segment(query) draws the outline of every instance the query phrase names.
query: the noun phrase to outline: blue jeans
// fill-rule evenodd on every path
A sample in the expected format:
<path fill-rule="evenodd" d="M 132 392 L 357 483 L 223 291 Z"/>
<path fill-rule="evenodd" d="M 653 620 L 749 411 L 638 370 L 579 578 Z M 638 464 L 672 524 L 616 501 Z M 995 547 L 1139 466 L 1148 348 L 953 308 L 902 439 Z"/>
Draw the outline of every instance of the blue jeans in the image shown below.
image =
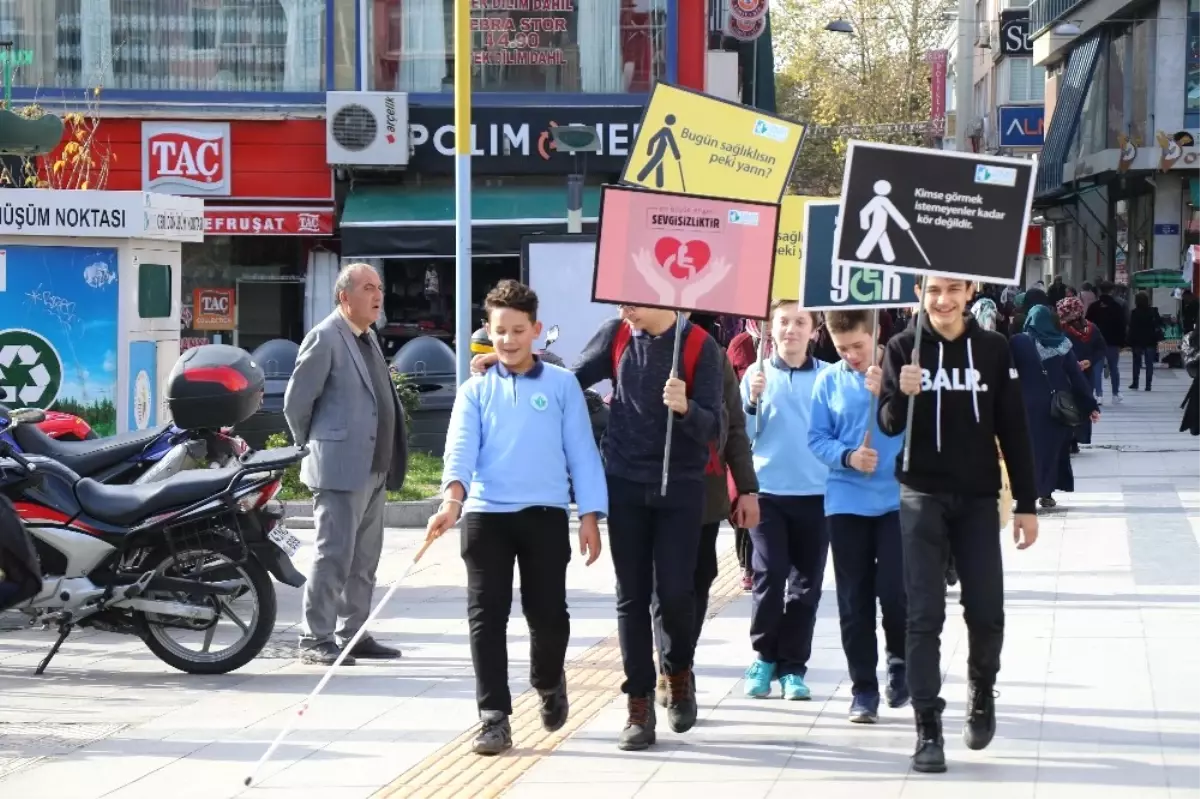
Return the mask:
<path fill-rule="evenodd" d="M 1119 348 L 1112 346 L 1107 346 L 1105 356 L 1108 365 L 1112 393 L 1115 397 L 1120 394 Z M 1096 397 L 1103 397 L 1103 362 L 1093 363 L 1093 377 Z"/>
<path fill-rule="evenodd" d="M 1146 380 L 1145 385 L 1147 389 L 1150 389 L 1152 381 L 1154 368 L 1154 357 L 1157 347 L 1132 347 L 1133 361 L 1133 366 L 1132 387 L 1137 388 L 1139 381 L 1141 367 L 1144 363 L 1146 374 Z"/>

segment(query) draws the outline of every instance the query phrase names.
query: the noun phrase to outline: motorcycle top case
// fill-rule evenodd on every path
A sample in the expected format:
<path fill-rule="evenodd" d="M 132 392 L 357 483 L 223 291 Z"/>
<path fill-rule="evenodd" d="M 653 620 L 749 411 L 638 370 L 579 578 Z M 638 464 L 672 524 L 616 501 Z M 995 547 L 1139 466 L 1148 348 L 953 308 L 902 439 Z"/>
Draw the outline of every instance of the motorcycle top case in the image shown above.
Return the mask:
<path fill-rule="evenodd" d="M 249 418 L 260 408 L 265 384 L 264 372 L 253 360 L 251 354 L 240 348 L 227 345 L 211 344 L 189 349 L 183 353 L 168 377 L 166 389 L 167 403 L 175 425 L 185 429 L 215 429 L 234 426 Z"/>

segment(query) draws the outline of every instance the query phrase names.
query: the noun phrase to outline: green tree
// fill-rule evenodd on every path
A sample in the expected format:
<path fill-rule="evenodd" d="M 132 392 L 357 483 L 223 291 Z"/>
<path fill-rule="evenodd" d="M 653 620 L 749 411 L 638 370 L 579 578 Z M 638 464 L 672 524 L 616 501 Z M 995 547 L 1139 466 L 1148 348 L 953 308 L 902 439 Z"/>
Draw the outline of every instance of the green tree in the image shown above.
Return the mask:
<path fill-rule="evenodd" d="M 928 120 L 931 106 L 930 71 L 925 59 L 928 51 L 936 48 L 948 24 L 945 14 L 955 6 L 947 0 L 814 0 L 777 0 L 772 5 L 772 23 L 775 37 L 777 102 L 780 113 L 813 124 L 792 175 L 793 192 L 804 195 L 833 196 L 840 192 L 847 138 L 921 146 L 927 139 L 922 123 Z M 824 26 L 836 19 L 846 20 L 854 26 L 853 35 L 826 31 Z"/>

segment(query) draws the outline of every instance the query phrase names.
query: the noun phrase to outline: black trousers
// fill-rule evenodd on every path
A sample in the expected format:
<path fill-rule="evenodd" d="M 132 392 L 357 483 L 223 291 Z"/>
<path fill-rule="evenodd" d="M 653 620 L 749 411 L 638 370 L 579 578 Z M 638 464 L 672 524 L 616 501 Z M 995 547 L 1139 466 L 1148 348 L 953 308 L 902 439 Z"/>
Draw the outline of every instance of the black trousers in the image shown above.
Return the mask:
<path fill-rule="evenodd" d="M 694 575 L 694 633 L 692 641 L 693 652 L 698 644 L 707 614 L 711 588 L 718 573 L 718 564 L 716 546 L 721 522 L 701 526 L 698 555 Z M 652 605 L 652 614 L 654 619 L 656 647 L 660 655 L 660 672 L 666 674 L 662 652 L 663 631 L 661 610 L 656 591 Z"/>
<path fill-rule="evenodd" d="M 878 645 L 876 633 L 876 598 L 882 611 L 885 647 L 888 658 L 905 659 L 906 599 L 899 513 L 894 511 L 880 516 L 872 517 L 844 514 L 828 516 L 842 642 L 854 695 L 878 693 Z"/>
<path fill-rule="evenodd" d="M 778 675 L 795 674 L 803 677 L 806 673 L 829 547 L 828 527 L 824 516 L 824 496 L 788 496 L 760 495 L 760 524 L 752 530 L 754 583 L 750 635 L 753 648 L 764 662 L 775 663 Z"/>
<path fill-rule="evenodd" d="M 571 630 L 566 599 L 566 571 L 572 552 L 567 511 L 558 508 L 534 507 L 512 513 L 470 513 L 466 515 L 461 550 L 467 572 L 467 599 L 471 654 L 476 680 L 478 710 L 513 713 L 508 682 L 507 625 L 511 609 L 514 562 L 519 570 L 522 607 L 530 633 L 531 683 L 535 689 L 554 689 L 563 677 L 565 656 Z"/>
<path fill-rule="evenodd" d="M 944 709 L 945 703 L 940 697 L 940 636 L 946 616 L 945 575 L 947 552 L 952 553 L 960 584 L 960 599 L 968 632 L 968 679 L 990 686 L 994 683 L 999 670 L 1005 622 L 1003 576 L 998 502 L 996 497 L 920 493 L 902 485 L 900 515 L 908 606 L 907 627 L 907 679 L 914 710 Z"/>
<path fill-rule="evenodd" d="M 735 546 L 739 564 L 743 571 L 752 569 L 753 545 L 749 530 L 745 528 L 736 528 L 735 533 Z"/>
<path fill-rule="evenodd" d="M 692 668 L 695 643 L 695 575 L 705 494 L 702 480 L 672 482 L 665 497 L 659 494 L 659 485 L 637 483 L 609 475 L 608 482 L 609 506 L 608 526 L 610 551 L 617 579 L 617 622 L 625 675 L 622 692 L 632 696 L 646 696 L 654 692 L 656 681 L 654 662 L 654 626 L 651 616 L 651 603 L 656 597 L 661 617 L 660 648 L 665 674 L 677 674 Z"/>

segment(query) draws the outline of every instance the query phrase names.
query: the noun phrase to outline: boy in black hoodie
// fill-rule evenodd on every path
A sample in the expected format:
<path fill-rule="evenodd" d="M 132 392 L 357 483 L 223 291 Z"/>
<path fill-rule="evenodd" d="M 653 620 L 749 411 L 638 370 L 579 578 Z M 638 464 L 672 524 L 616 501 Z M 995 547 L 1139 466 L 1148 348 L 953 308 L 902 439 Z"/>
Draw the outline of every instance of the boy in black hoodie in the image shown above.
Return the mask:
<path fill-rule="evenodd" d="M 916 330 L 913 326 L 895 336 L 887 346 L 883 370 L 869 370 L 867 387 L 880 395 L 878 418 L 882 432 L 894 436 L 905 429 L 908 402 L 915 402 L 909 471 L 898 458 L 897 476 L 901 485 L 900 515 L 907 598 L 907 678 L 916 717 L 918 737 L 912 767 L 919 772 L 945 772 L 941 717 L 946 702 L 940 698 L 940 635 L 945 619 L 944 577 L 947 555 L 952 555 L 957 567 L 969 643 L 968 664 L 969 688 L 963 739 L 970 749 L 984 749 L 995 734 L 994 682 L 999 669 L 1004 627 L 1002 562 L 998 500 L 1001 478 L 996 449 L 997 437 L 1006 462 L 1016 504 L 1012 534 L 1019 550 L 1036 542 L 1038 529 L 1033 457 L 1020 387 L 1005 336 L 982 329 L 965 311 L 972 297 L 971 283 L 960 279 L 927 276 L 918 290 L 925 312 L 919 357 L 913 357 Z"/>

